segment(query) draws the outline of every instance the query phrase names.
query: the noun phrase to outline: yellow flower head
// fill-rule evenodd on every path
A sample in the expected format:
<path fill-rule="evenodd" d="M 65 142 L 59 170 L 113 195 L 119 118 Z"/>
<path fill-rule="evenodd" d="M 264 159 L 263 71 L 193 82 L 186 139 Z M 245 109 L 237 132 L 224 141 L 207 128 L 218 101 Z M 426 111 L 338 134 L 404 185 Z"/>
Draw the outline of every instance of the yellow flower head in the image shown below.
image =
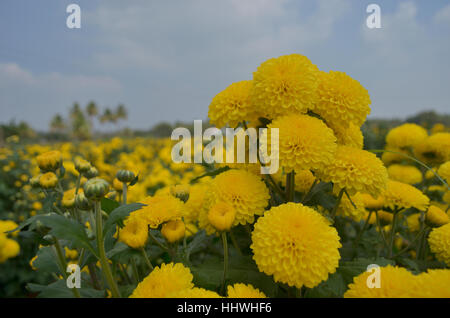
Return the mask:
<path fill-rule="evenodd" d="M 185 289 L 183 290 L 178 292 L 171 295 L 172 298 L 221 298 L 221 296 L 215 292 L 213 291 L 207 290 L 202 288 L 194 287 L 195 288 Z"/>
<path fill-rule="evenodd" d="M 421 281 L 420 296 L 426 298 L 450 298 L 450 269 L 430 269 L 426 272 L 419 274 L 417 278 Z"/>
<path fill-rule="evenodd" d="M 347 146 L 338 146 L 334 160 L 318 173 L 319 178 L 327 182 L 332 181 L 337 188 L 341 189 L 345 188 L 350 195 L 353 195 L 357 192 L 367 193 L 376 198 L 385 189 L 387 180 L 387 172 L 382 162 L 374 154 L 367 151 Z"/>
<path fill-rule="evenodd" d="M 199 227 L 205 229 L 208 234 L 212 234 L 215 230 L 208 221 L 208 214 L 210 207 L 221 201 L 229 204 L 235 209 L 236 213 L 233 225 L 253 223 L 255 215 L 262 215 L 268 203 L 270 197 L 268 189 L 260 177 L 243 170 L 230 169 L 218 175 L 210 182 L 205 203 L 199 215 Z"/>
<path fill-rule="evenodd" d="M 414 149 L 414 153 L 416 157 L 420 160 L 425 162 L 429 164 L 441 164 L 447 161 L 450 161 L 450 133 L 446 132 L 437 133 L 428 137 L 421 142 L 417 144 Z"/>
<path fill-rule="evenodd" d="M 159 195 L 156 195 L 152 197 L 148 197 L 140 202 L 147 205 L 135 212 L 140 214 L 150 227 L 155 229 L 161 224 L 170 221 L 170 220 L 181 219 L 184 209 L 183 202 L 177 198 L 172 196 L 169 194 L 163 194 Z"/>
<path fill-rule="evenodd" d="M 390 130 L 386 136 L 386 142 L 388 147 L 400 149 L 412 148 L 422 141 L 427 138 L 428 134 L 426 130 L 422 127 L 416 124 L 412 123 L 406 123 Z"/>
<path fill-rule="evenodd" d="M 1 233 L 0 234 L 0 264 L 6 261 L 7 259 L 12 258 L 18 255 L 20 251 L 20 247 L 18 243 L 15 240 L 7 238 L 5 234 Z"/>
<path fill-rule="evenodd" d="M 414 166 L 408 165 L 393 164 L 387 168 L 388 174 L 390 179 L 413 185 L 422 182 L 423 178 L 420 170 Z"/>
<path fill-rule="evenodd" d="M 40 169 L 44 171 L 53 171 L 60 167 L 62 161 L 62 157 L 61 152 L 57 151 L 49 151 L 37 156 L 36 160 Z"/>
<path fill-rule="evenodd" d="M 438 170 L 438 174 L 448 182 L 446 183 L 450 183 L 450 161 L 448 161 L 446 162 L 440 166 Z"/>
<path fill-rule="evenodd" d="M 226 231 L 230 230 L 235 219 L 236 212 L 232 205 L 228 204 L 228 203 L 220 201 L 213 205 L 212 205 L 208 212 L 208 220 L 211 225 L 219 232 Z"/>
<path fill-rule="evenodd" d="M 172 220 L 162 225 L 161 233 L 164 237 L 169 243 L 173 243 L 178 241 L 184 237 L 185 236 L 186 228 L 184 222 L 180 220 Z"/>
<path fill-rule="evenodd" d="M 370 112 L 370 107 L 371 101 L 368 91 L 357 81 L 353 79 L 345 73 L 336 71 L 331 71 L 328 73 L 320 71 L 318 93 L 318 101 L 313 111 L 321 116 L 329 125 L 348 127 L 350 122 L 359 127 L 364 123 L 365 119 Z"/>
<path fill-rule="evenodd" d="M 142 282 L 140 282 L 129 298 L 162 298 L 171 297 L 184 290 L 189 289 L 194 287 L 192 281 L 193 277 L 189 269 L 180 263 L 171 263 L 167 264 L 162 264 L 160 267 L 156 267 Z"/>
<path fill-rule="evenodd" d="M 349 123 L 348 127 L 339 125 L 335 125 L 332 121 L 331 123 L 327 122 L 328 126 L 332 128 L 337 139 L 337 144 L 342 145 L 350 146 L 355 148 L 362 149 L 364 144 L 364 138 L 360 127 L 351 122 Z"/>
<path fill-rule="evenodd" d="M 376 212 L 381 223 L 383 225 L 391 223 L 393 220 L 393 214 L 389 212 L 383 210 L 379 210 Z"/>
<path fill-rule="evenodd" d="M 116 178 L 114 178 L 112 184 L 113 189 L 116 191 L 121 193 L 123 190 L 123 183 L 121 182 Z"/>
<path fill-rule="evenodd" d="M 127 245 L 135 249 L 139 248 L 144 247 L 147 241 L 148 237 L 148 225 L 144 219 L 140 217 L 140 214 L 136 213 L 131 213 L 129 217 L 124 221 L 124 227 L 120 231 L 119 240 L 123 242 Z"/>
<path fill-rule="evenodd" d="M 431 204 L 426 214 L 426 222 L 432 226 L 441 226 L 446 224 L 450 222 L 450 218 L 445 211 L 444 211 L 438 207 Z"/>
<path fill-rule="evenodd" d="M 8 232 L 13 230 L 17 228 L 18 226 L 18 224 L 11 220 L 0 220 L 0 235 L 3 234 L 7 234 L 4 232 Z M 16 231 L 11 233 L 11 236 L 15 237 L 18 235 L 18 231 Z"/>
<path fill-rule="evenodd" d="M 314 170 L 321 169 L 332 161 L 337 146 L 335 137 L 332 130 L 322 121 L 317 118 L 305 115 L 292 115 L 278 118 L 268 125 L 268 128 L 279 128 L 279 144 L 271 145 L 271 133 L 270 129 L 266 132 L 270 135 L 266 139 L 264 131 L 261 147 L 265 149 L 266 145 L 269 153 L 278 146 L 279 150 L 279 159 L 280 167 L 283 167 L 286 173 L 290 172 L 293 170 L 298 171 L 308 169 Z M 267 139 L 268 145 L 265 142 Z"/>
<path fill-rule="evenodd" d="M 64 247 L 65 255 L 67 258 L 72 259 L 77 259 L 78 255 L 78 253 L 76 249 L 74 249 L 72 250 L 67 247 Z"/>
<path fill-rule="evenodd" d="M 367 209 L 379 209 L 383 207 L 384 205 L 384 198 L 380 195 L 376 198 L 375 198 L 369 194 L 365 193 L 362 193 L 361 196 L 362 199 L 365 207 Z"/>
<path fill-rule="evenodd" d="M 437 259 L 444 262 L 450 267 L 450 222 L 440 227 L 434 228 L 429 235 L 428 240 L 429 245 L 431 251 L 435 254 Z"/>
<path fill-rule="evenodd" d="M 417 296 L 417 292 L 421 287 L 416 276 L 404 268 L 389 266 L 379 268 L 379 272 L 380 286 L 371 286 L 371 283 L 376 284 L 375 279 L 371 280 L 372 277 L 369 275 L 374 275 L 374 270 L 365 272 L 355 277 L 344 295 L 345 298 L 404 298 L 415 297 Z"/>
<path fill-rule="evenodd" d="M 63 207 L 69 208 L 73 207 L 75 203 L 75 193 L 76 189 L 74 188 L 71 189 L 64 192 L 63 197 L 61 203 Z M 82 193 L 83 191 L 84 190 L 80 188 L 78 191 L 78 193 Z"/>
<path fill-rule="evenodd" d="M 58 181 L 58 179 L 55 173 L 51 172 L 47 172 L 47 173 L 41 175 L 39 179 L 39 183 L 42 187 L 47 189 L 49 188 L 53 188 L 57 185 Z"/>
<path fill-rule="evenodd" d="M 186 213 L 185 214 L 185 220 L 190 221 L 196 221 L 198 217 L 199 211 L 203 208 L 204 201 L 208 187 L 206 184 L 201 183 L 197 183 L 191 186 L 190 185 L 189 197 L 185 204 Z"/>
<path fill-rule="evenodd" d="M 362 196 L 360 193 L 356 193 L 355 195 L 351 196 L 351 200 L 344 194 L 338 207 L 337 214 L 343 216 L 348 217 L 358 222 L 366 216 L 366 212 Z"/>
<path fill-rule="evenodd" d="M 341 246 L 336 229 L 332 227 L 327 219 L 314 210 L 299 203 L 288 203 L 272 208 L 259 218 L 254 227 L 251 247 L 254 253 L 253 257 L 260 271 L 268 275 L 273 275 L 276 282 L 281 282 L 299 288 L 303 286 L 310 288 L 317 286 L 321 282 L 327 279 L 329 274 L 334 273 L 338 265 L 340 257 L 339 250 Z"/>
<path fill-rule="evenodd" d="M 291 54 L 269 59 L 260 65 L 257 70 L 253 73 L 253 86 L 251 92 L 251 96 L 253 104 L 257 111 L 272 119 L 277 117 L 294 113 L 306 113 L 308 109 L 316 102 L 317 97 L 316 92 L 318 84 L 318 68 L 307 57 L 297 54 Z"/>
<path fill-rule="evenodd" d="M 392 180 L 388 180 L 386 189 L 383 194 L 385 201 L 384 206 L 389 208 L 393 210 L 397 208 L 398 209 L 402 209 L 415 208 L 421 211 L 425 211 L 428 207 L 429 203 L 429 198 L 416 188 L 408 184 Z"/>
<path fill-rule="evenodd" d="M 232 84 L 223 91 L 216 95 L 209 106 L 208 116 L 212 124 L 220 128 L 225 127 L 227 124 L 231 127 L 235 128 L 240 122 L 247 121 L 253 116 L 254 110 L 250 97 L 250 92 L 252 85 L 252 81 L 241 81 Z"/>
<path fill-rule="evenodd" d="M 416 214 L 409 215 L 406 219 L 406 223 L 410 232 L 416 232 L 420 230 L 420 213 L 414 213 Z"/>
<path fill-rule="evenodd" d="M 258 289 L 254 287 L 250 284 L 246 285 L 241 283 L 238 283 L 231 286 L 230 284 L 227 288 L 228 299 L 229 298 L 267 298 L 267 296 L 262 292 Z"/>

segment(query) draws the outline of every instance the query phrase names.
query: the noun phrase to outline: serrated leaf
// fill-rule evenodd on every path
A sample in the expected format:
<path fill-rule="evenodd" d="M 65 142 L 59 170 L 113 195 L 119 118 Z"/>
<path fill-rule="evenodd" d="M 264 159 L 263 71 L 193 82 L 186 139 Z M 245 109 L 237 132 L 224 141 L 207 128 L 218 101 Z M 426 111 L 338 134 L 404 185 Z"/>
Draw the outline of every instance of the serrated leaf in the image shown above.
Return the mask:
<path fill-rule="evenodd" d="M 33 261 L 33 265 L 37 270 L 52 273 L 60 273 L 60 269 L 57 263 L 56 262 L 57 257 L 54 252 L 53 247 L 43 247 L 38 250 L 37 254 L 37 258 Z"/>
<path fill-rule="evenodd" d="M 108 214 L 109 214 L 115 209 L 121 205 L 118 202 L 104 197 L 101 201 L 101 209 L 107 213 Z"/>
<path fill-rule="evenodd" d="M 106 222 L 105 223 L 104 228 L 103 230 L 104 234 L 113 229 L 114 229 L 115 224 L 117 224 L 125 219 L 132 212 L 141 209 L 146 204 L 138 203 L 130 203 L 132 204 L 128 204 L 120 206 L 113 210 L 110 214 Z"/>

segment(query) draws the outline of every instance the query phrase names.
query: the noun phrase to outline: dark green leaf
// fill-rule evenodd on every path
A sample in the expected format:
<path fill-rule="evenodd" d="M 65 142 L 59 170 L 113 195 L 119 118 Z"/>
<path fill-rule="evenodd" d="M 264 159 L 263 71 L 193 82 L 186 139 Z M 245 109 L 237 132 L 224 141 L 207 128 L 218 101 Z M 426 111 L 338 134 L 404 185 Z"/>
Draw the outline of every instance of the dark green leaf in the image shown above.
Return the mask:
<path fill-rule="evenodd" d="M 131 212 L 141 209 L 145 205 L 141 203 L 133 203 L 129 204 L 123 205 L 113 210 L 110 214 L 104 226 L 104 234 L 108 232 L 110 230 L 114 229 L 114 225 L 119 223 L 123 221 Z"/>
<path fill-rule="evenodd" d="M 118 202 L 104 197 L 101 201 L 101 209 L 107 213 L 108 214 L 109 214 L 115 209 L 121 205 Z"/>

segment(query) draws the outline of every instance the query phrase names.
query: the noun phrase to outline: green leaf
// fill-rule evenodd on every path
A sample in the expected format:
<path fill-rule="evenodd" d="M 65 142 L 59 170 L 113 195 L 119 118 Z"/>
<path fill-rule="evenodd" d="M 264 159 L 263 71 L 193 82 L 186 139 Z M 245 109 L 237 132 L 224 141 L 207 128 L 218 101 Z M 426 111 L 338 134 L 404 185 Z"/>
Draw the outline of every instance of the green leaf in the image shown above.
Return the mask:
<path fill-rule="evenodd" d="M 139 178 L 139 173 L 138 176 L 137 174 L 133 180 L 132 180 L 128 186 L 129 187 L 133 186 L 134 185 L 138 182 Z"/>
<path fill-rule="evenodd" d="M 119 223 L 123 221 L 131 212 L 141 209 L 146 204 L 138 203 L 133 203 L 129 204 L 123 205 L 113 210 L 110 214 L 104 226 L 104 231 L 103 229 L 104 234 L 108 232 L 109 230 L 114 229 L 114 225 Z"/>
<path fill-rule="evenodd" d="M 101 209 L 107 213 L 108 214 L 109 214 L 115 209 L 121 205 L 118 202 L 104 197 L 101 201 Z"/>
<path fill-rule="evenodd" d="M 37 254 L 37 258 L 34 260 L 33 265 L 37 270 L 52 273 L 60 273 L 61 275 L 60 269 L 57 263 L 56 262 L 57 257 L 52 247 L 43 247 L 38 250 Z"/>
<path fill-rule="evenodd" d="M 34 284 L 31 283 L 27 284 L 27 288 L 30 292 L 35 293 L 39 293 L 38 298 L 74 298 L 73 291 L 67 287 L 65 280 L 59 280 L 55 282 L 48 285 L 44 285 Z M 82 288 L 78 289 L 81 297 L 92 298 L 99 298 L 104 297 L 104 291 L 100 290 L 96 290 L 91 288 Z"/>

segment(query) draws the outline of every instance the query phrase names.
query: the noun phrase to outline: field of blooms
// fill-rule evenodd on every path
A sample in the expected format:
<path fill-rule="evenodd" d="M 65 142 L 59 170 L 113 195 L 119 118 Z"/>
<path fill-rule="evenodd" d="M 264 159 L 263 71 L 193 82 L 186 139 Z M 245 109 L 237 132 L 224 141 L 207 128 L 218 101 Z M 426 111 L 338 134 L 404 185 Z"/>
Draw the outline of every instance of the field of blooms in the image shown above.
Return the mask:
<path fill-rule="evenodd" d="M 279 128 L 279 144 L 267 144 L 269 150 L 278 147 L 280 169 L 275 174 L 261 174 L 261 163 L 174 163 L 171 150 L 178 141 L 167 138 L 122 138 L 66 143 L 24 144 L 15 136 L 9 137 L 5 147 L 0 149 L 0 297 L 98 297 L 177 298 L 344 297 L 450 297 L 450 128 L 443 125 L 427 128 L 411 123 L 400 124 L 383 135 L 385 149 L 367 149 L 361 128 L 371 110 L 370 94 L 358 81 L 339 71 L 322 72 L 305 56 L 293 54 L 267 60 L 256 69 L 251 80 L 234 83 L 212 98 L 208 114 L 210 123 L 218 128 Z"/>

